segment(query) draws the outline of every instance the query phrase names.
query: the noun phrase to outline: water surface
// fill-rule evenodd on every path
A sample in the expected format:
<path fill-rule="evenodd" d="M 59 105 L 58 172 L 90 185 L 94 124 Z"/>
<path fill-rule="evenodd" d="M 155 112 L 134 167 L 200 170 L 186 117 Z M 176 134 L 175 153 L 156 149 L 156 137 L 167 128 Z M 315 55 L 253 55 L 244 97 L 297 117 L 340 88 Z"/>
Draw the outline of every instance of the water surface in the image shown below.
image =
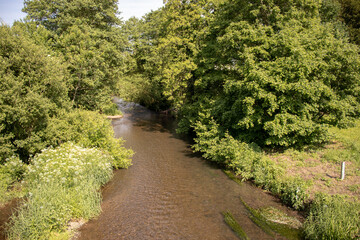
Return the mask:
<path fill-rule="evenodd" d="M 119 100 L 118 104 L 125 114 L 123 118 L 112 122 L 116 136 L 126 140 L 125 146 L 133 149 L 136 153 L 133 158 L 133 165 L 127 170 L 117 170 L 112 181 L 104 187 L 103 192 L 102 215 L 82 226 L 79 239 L 134 239 L 138 240 L 149 239 L 238 239 L 234 232 L 227 226 L 221 213 L 229 210 L 236 218 L 250 239 L 274 239 L 259 228 L 249 219 L 247 211 L 240 201 L 240 197 L 252 207 L 273 206 L 281 209 L 293 215 L 295 214 L 280 204 L 276 198 L 249 184 L 239 185 L 227 177 L 219 168 L 210 164 L 192 153 L 189 142 L 175 134 L 175 121 L 167 116 L 154 113 L 136 104 L 128 104 Z"/>

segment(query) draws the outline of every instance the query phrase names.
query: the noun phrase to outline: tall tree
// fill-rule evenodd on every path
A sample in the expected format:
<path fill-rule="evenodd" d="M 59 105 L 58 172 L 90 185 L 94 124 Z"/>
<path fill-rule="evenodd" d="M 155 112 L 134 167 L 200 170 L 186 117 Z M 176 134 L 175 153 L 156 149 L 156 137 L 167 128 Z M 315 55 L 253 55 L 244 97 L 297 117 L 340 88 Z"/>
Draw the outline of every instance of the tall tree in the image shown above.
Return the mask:
<path fill-rule="evenodd" d="M 66 72 L 60 58 L 56 57 L 53 53 L 44 47 L 36 44 L 33 40 L 29 38 L 27 33 L 23 31 L 24 27 L 16 23 L 12 28 L 5 26 L 0 26 L 0 94 L 0 162 L 11 155 L 16 152 L 24 159 L 47 146 L 46 138 L 44 130 L 51 118 L 57 114 L 58 110 L 69 107 L 69 102 L 67 97 L 66 76 Z M 40 28 L 37 34 L 41 35 L 47 31 Z"/>
<path fill-rule="evenodd" d="M 205 112 L 215 119 L 224 133 L 227 131 L 238 139 L 263 145 L 288 146 L 305 144 L 325 140 L 327 125 L 345 125 L 359 110 L 359 89 L 360 76 L 358 71 L 360 64 L 358 49 L 355 45 L 349 44 L 347 38 L 340 38 L 335 32 L 334 28 L 321 22 L 319 11 L 320 7 L 318 1 L 310 0 L 256 0 L 251 2 L 244 0 L 230 0 L 216 10 L 216 15 L 196 62 L 198 67 L 192 104 L 183 107 L 185 118 L 180 126 L 195 124 L 201 117 L 198 113 Z"/>
<path fill-rule="evenodd" d="M 192 1 L 170 0 L 165 2 L 165 6 L 161 9 L 151 13 L 146 16 L 143 23 L 144 34 L 141 37 L 142 41 L 135 50 L 134 56 L 137 61 L 139 70 L 143 72 L 144 77 L 151 83 L 151 92 L 158 101 L 152 101 L 156 108 L 171 108 L 176 110 L 181 108 L 185 101 L 187 93 L 191 88 L 190 82 L 193 77 L 193 72 L 197 67 L 194 61 L 195 57 L 199 51 L 200 45 L 201 37 L 207 28 L 213 8 L 214 1 Z"/>
<path fill-rule="evenodd" d="M 123 72 L 125 58 L 123 49 L 125 40 L 119 32 L 118 26 L 121 22 L 117 16 L 118 12 L 117 1 L 111 0 L 100 1 L 96 0 L 76 0 L 72 1 L 58 0 L 54 1 L 42 0 L 26 0 L 24 10 L 28 14 L 27 19 L 42 25 L 53 33 L 53 41 L 52 48 L 56 51 L 63 54 L 71 76 L 69 96 L 76 107 L 81 107 L 92 110 L 96 109 L 105 112 L 111 107 L 111 96 L 116 89 L 117 83 Z"/>

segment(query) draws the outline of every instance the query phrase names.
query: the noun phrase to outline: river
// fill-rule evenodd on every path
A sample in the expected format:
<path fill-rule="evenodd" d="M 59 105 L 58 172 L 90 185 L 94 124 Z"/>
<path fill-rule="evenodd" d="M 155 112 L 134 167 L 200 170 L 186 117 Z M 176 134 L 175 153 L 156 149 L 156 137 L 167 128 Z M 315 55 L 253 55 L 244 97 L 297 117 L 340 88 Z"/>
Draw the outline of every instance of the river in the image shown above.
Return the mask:
<path fill-rule="evenodd" d="M 128 170 L 116 170 L 111 182 L 103 188 L 103 195 L 102 212 L 100 216 L 90 221 L 81 228 L 79 239 L 109 240 L 114 239 L 132 239 L 136 240 L 151 239 L 199 239 L 204 240 L 219 239 L 238 239 L 236 235 L 224 221 L 222 212 L 229 210 L 235 217 L 250 239 L 274 239 L 259 228 L 249 219 L 247 210 L 240 201 L 240 197 L 252 207 L 273 206 L 293 215 L 297 214 L 280 204 L 278 199 L 263 191 L 247 183 L 240 185 L 230 179 L 218 168 L 192 153 L 189 142 L 175 133 L 175 121 L 170 117 L 152 112 L 136 104 L 129 104 L 118 100 L 118 104 L 124 113 L 124 118 L 112 121 L 116 137 L 120 137 L 126 140 L 125 146 L 134 150 L 133 164 Z M 277 235 L 275 239 L 283 239 Z"/>

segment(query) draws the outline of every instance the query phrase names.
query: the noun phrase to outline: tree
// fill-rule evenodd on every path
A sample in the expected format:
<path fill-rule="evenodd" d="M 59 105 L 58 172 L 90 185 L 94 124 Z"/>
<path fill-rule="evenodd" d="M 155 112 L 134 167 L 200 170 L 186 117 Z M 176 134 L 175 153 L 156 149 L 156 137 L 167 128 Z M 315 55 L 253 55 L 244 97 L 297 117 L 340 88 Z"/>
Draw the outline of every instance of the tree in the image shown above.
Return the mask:
<path fill-rule="evenodd" d="M 117 7 L 117 1 L 111 0 L 102 1 L 92 0 L 81 0 L 69 1 L 59 0 L 55 1 L 35 0 L 26 0 L 24 10 L 28 14 L 27 19 L 43 26 L 47 29 L 52 32 L 53 43 L 51 46 L 54 51 L 62 54 L 66 63 L 70 75 L 69 88 L 70 88 L 69 95 L 75 107 L 82 107 L 91 110 L 98 110 L 106 113 L 108 109 L 112 109 L 111 95 L 115 94 L 117 83 L 122 76 L 126 57 L 124 51 L 125 40 L 120 33 L 118 26 L 121 22 L 117 17 L 118 12 Z"/>
<path fill-rule="evenodd" d="M 342 8 L 341 13 L 341 17 L 345 23 L 349 28 L 349 30 L 350 36 L 352 41 L 357 44 L 360 45 L 360 2 L 356 0 L 338 0 L 341 4 Z"/>
<path fill-rule="evenodd" d="M 286 147 L 324 141 L 326 134 L 326 130 L 329 125 L 345 126 L 359 111 L 359 86 L 360 76 L 358 71 L 360 64 L 358 49 L 355 45 L 349 44 L 347 38 L 340 38 L 335 32 L 334 27 L 322 23 L 319 12 L 320 6 L 317 1 L 309 0 L 305 1 L 295 0 L 288 1 L 276 0 L 258 0 L 250 2 L 243 0 L 230 0 L 217 9 L 216 14 L 196 62 L 198 66 L 191 103 L 183 108 L 183 119 L 179 126 L 190 126 L 200 119 L 199 113 L 204 112 L 211 115 L 219 125 L 223 133 L 227 131 L 237 139 L 248 142 L 255 142 L 262 146 L 266 145 Z"/>
<path fill-rule="evenodd" d="M 141 39 L 135 50 L 133 55 L 137 63 L 138 71 L 143 73 L 145 81 L 149 82 L 150 88 L 149 94 L 155 97 L 152 97 L 153 101 L 149 101 L 153 108 L 160 109 L 170 108 L 178 111 L 185 102 L 188 91 L 191 91 L 191 84 L 189 84 L 192 80 L 194 71 L 197 67 L 194 61 L 196 56 L 199 51 L 202 34 L 206 31 L 212 10 L 214 5 L 213 1 L 190 1 L 168 0 L 164 7 L 145 16 L 142 25 L 143 33 L 139 38 Z"/>
<path fill-rule="evenodd" d="M 46 138 L 44 131 L 48 123 L 50 118 L 56 115 L 58 110 L 69 107 L 69 102 L 67 96 L 66 77 L 65 68 L 61 63 L 61 59 L 53 55 L 53 53 L 44 47 L 36 45 L 23 31 L 24 27 L 20 24 L 15 24 L 12 28 L 5 26 L 0 26 L 0 75 L 1 79 L 0 86 L 0 143 L 1 141 L 0 155 L 1 161 L 15 153 L 19 154 L 23 159 L 27 159 L 28 156 L 37 152 L 46 146 Z M 43 31 L 40 26 L 39 34 Z"/>

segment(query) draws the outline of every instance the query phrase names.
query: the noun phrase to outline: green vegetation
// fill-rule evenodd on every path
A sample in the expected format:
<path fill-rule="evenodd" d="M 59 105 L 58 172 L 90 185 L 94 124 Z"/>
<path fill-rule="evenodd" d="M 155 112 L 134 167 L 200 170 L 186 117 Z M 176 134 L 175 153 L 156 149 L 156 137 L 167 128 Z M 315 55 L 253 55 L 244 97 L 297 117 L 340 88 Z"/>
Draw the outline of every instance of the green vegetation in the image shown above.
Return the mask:
<path fill-rule="evenodd" d="M 23 10 L 28 14 L 24 22 L 15 22 L 12 27 L 0 25 L 0 200 L 0 205 L 14 198 L 26 196 L 23 204 L 11 220 L 8 233 L 10 239 L 36 239 L 69 238 L 71 234 L 64 232 L 70 220 L 79 219 L 88 219 L 99 214 L 101 197 L 98 189 L 112 177 L 112 168 L 126 168 L 130 166 L 133 152 L 124 148 L 122 139 L 115 139 L 111 124 L 103 114 L 114 115 L 122 114 L 112 102 L 112 97 L 118 93 L 120 79 L 127 70 L 127 62 L 131 58 L 125 49 L 128 44 L 119 27 L 121 21 L 117 17 L 117 1 L 104 1 L 46 1 L 25 0 Z"/>
<path fill-rule="evenodd" d="M 256 210 L 250 207 L 241 199 L 243 204 L 249 212 L 251 220 L 265 232 L 272 237 L 276 236 L 273 234 L 277 233 L 284 236 L 288 239 L 300 239 L 301 235 L 301 228 L 300 230 L 301 223 L 299 223 L 297 219 L 289 217 L 284 213 L 277 209 L 269 207 L 269 208 L 258 209 Z"/>
<path fill-rule="evenodd" d="M 24 203 L 12 218 L 9 226 L 8 235 L 9 239 L 49 239 L 49 236 L 55 232 L 61 232 L 65 231 L 68 223 L 71 219 L 88 219 L 95 216 L 100 213 L 100 209 L 101 197 L 99 191 L 100 187 L 112 178 L 112 157 L 103 153 L 99 150 L 94 148 L 85 148 L 79 147 L 71 143 L 67 143 L 55 149 L 45 149 L 33 159 L 27 169 L 24 179 L 27 192 L 27 196 Z"/>
<path fill-rule="evenodd" d="M 117 95 L 143 104 L 155 110 L 170 110 L 179 120 L 179 133 L 191 133 L 195 139 L 194 151 L 201 152 L 205 158 L 233 171 L 244 180 L 251 180 L 258 186 L 270 191 L 292 207 L 302 211 L 309 203 L 310 211 L 305 230 L 307 238 L 315 239 L 351 239 L 359 235 L 358 227 L 345 228 L 348 220 L 340 218 L 335 229 L 328 202 L 330 198 L 335 201 L 330 209 L 350 208 L 348 202 L 336 197 L 318 197 L 311 203 L 314 185 L 337 186 L 342 183 L 331 179 L 323 172 L 305 176 L 309 169 L 325 164 L 330 168 L 343 161 L 347 161 L 347 176 L 351 177 L 345 188 L 352 196 L 360 191 L 356 179 L 360 176 L 360 123 L 358 119 L 360 111 L 360 94 L 359 18 L 360 6 L 357 0 L 201 0 L 197 1 L 167 0 L 164 7 L 150 13 L 142 19 L 133 18 L 124 23 L 118 19 L 117 0 L 96 1 L 24 0 L 24 11 L 28 14 L 25 21 L 16 23 L 11 27 L 0 25 L 0 202 L 23 194 L 19 186 L 27 163 L 33 164 L 33 156 L 50 147 L 70 148 L 67 141 L 86 148 L 97 148 L 115 168 L 129 168 L 132 152 L 123 148 L 121 140 L 114 139 L 110 123 L 100 114 L 118 114 L 116 105 L 111 102 L 111 96 Z M 23 206 L 19 217 L 26 216 L 23 227 L 32 222 L 31 215 L 42 214 L 49 217 L 50 212 L 41 212 L 38 208 L 52 198 L 52 194 L 61 194 L 65 202 L 78 198 L 77 193 L 69 193 L 61 183 L 39 184 L 39 189 L 29 183 L 29 188 L 36 198 L 28 197 L 29 205 Z M 79 216 L 87 218 L 95 214 L 54 201 L 48 210 L 65 209 L 54 214 L 60 221 L 43 220 L 52 224 L 50 229 L 61 232 L 69 219 Z M 13 234 L 23 232 L 21 223 L 13 225 Z M 44 228 L 24 235 L 30 238 L 39 232 L 49 231 Z M 44 190 L 49 185 L 63 189 L 56 192 Z M 97 190 L 98 184 L 91 190 L 83 189 L 85 195 Z M 353 208 L 358 212 L 359 205 L 354 202 Z M 52 232 L 41 236 L 52 237 Z M 349 219 L 359 216 L 348 214 Z"/>
<path fill-rule="evenodd" d="M 44 131 L 51 118 L 57 115 L 60 109 L 69 109 L 70 105 L 67 99 L 67 90 L 64 66 L 58 58 L 49 56 L 49 51 L 43 46 L 35 44 L 19 26 L 15 26 L 11 28 L 4 26 L 0 26 L 0 76 L 2 80 L 0 84 L 0 129 L 1 133 L 0 142 L 0 162 L 3 163 L 6 158 L 11 156 L 16 153 L 24 160 L 47 146 L 46 137 Z M 39 33 L 44 29 L 40 28 Z"/>
<path fill-rule="evenodd" d="M 128 168 L 131 164 L 130 156 L 132 156 L 133 152 L 122 147 L 123 140 L 114 138 L 114 133 L 110 122 L 102 115 L 98 113 L 84 110 L 75 110 L 70 112 L 65 112 L 58 117 L 53 119 L 46 130 L 46 133 L 52 146 L 57 146 L 64 142 L 71 141 L 82 146 L 91 148 L 96 147 L 107 153 L 113 157 L 113 161 L 112 164 L 114 168 Z"/>
<path fill-rule="evenodd" d="M 360 208 L 359 203 L 350 202 L 343 197 L 337 196 L 338 195 L 333 196 L 318 194 L 311 206 L 309 217 L 305 223 L 304 229 L 305 237 L 308 239 L 358 239 L 360 232 L 360 212 L 358 211 Z"/>
<path fill-rule="evenodd" d="M 26 170 L 26 166 L 20 159 L 16 157 L 11 157 L 4 165 L 0 165 L 0 206 L 13 198 L 22 196 L 24 192 L 21 190 L 19 181 L 21 181 L 23 177 L 23 174 Z"/>
<path fill-rule="evenodd" d="M 237 235 L 241 240 L 246 240 L 250 239 L 248 237 L 242 228 L 238 223 L 231 213 L 228 211 L 223 213 L 224 219 L 225 221 Z"/>

